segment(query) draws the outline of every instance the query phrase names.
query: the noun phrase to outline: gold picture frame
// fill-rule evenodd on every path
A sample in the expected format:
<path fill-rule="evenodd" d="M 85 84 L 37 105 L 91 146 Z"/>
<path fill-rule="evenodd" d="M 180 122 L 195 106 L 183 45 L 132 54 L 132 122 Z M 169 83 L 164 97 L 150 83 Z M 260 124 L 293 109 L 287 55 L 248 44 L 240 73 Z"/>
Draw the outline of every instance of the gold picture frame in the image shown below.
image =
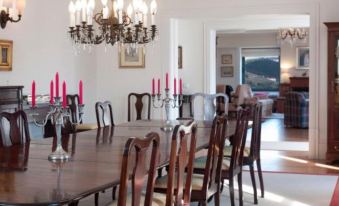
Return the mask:
<path fill-rule="evenodd" d="M 0 40 L 0 71 L 12 71 L 12 67 L 13 49 L 13 41 L 7 40 Z"/>
<path fill-rule="evenodd" d="M 221 72 L 220 70 L 221 77 L 233 77 L 234 75 L 234 67 L 232 66 L 221 66 L 220 68 Z"/>
<path fill-rule="evenodd" d="M 123 45 L 120 49 L 119 56 L 119 67 L 122 68 L 136 68 L 134 69 L 141 68 L 145 68 L 145 48 L 143 47 L 133 48 L 135 49 L 128 48 L 124 46 Z"/>
<path fill-rule="evenodd" d="M 224 54 L 226 55 L 222 55 L 221 62 L 222 60 L 222 64 L 232 64 L 233 60 L 232 62 L 232 54 Z"/>

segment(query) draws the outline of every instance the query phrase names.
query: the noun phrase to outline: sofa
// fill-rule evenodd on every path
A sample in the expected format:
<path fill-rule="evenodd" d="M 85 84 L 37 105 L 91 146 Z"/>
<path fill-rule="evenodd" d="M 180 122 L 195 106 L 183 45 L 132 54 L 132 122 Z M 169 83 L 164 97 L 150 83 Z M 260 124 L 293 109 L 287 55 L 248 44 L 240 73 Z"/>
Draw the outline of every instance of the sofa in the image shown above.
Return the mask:
<path fill-rule="evenodd" d="M 289 92 L 285 95 L 284 110 L 284 122 L 285 126 L 290 127 L 304 128 L 308 128 L 309 116 L 309 108 L 308 93 L 302 92 Z"/>
<path fill-rule="evenodd" d="M 273 105 L 274 101 L 267 96 L 262 93 L 261 93 L 257 96 L 254 95 L 250 86 L 246 84 L 241 84 L 243 85 L 238 85 L 234 93 L 232 93 L 230 98 L 232 100 L 229 104 L 229 112 L 237 111 L 241 106 L 241 105 L 249 103 L 254 103 L 258 102 L 262 104 L 262 117 L 272 116 Z M 219 93 L 226 93 L 226 85 L 220 84 L 218 86 L 217 84 L 216 92 Z"/>

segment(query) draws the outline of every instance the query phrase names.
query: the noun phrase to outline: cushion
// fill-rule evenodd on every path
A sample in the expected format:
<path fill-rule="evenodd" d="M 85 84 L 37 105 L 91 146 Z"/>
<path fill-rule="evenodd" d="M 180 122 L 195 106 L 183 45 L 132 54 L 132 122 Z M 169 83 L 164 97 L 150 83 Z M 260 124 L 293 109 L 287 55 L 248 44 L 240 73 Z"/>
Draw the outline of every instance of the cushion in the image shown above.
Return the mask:
<path fill-rule="evenodd" d="M 201 156 L 203 157 L 196 158 L 194 162 L 194 168 L 203 169 L 204 169 L 207 161 L 207 156 Z M 228 170 L 230 165 L 230 160 L 225 159 L 224 158 L 223 163 L 222 169 L 224 170 Z"/>
<path fill-rule="evenodd" d="M 77 124 L 76 126 L 76 130 L 79 131 L 90 130 L 99 128 L 97 126 L 97 124 Z"/>
<path fill-rule="evenodd" d="M 231 145 L 229 146 L 225 146 L 224 149 L 224 156 L 226 157 L 230 157 L 232 153 L 232 147 Z M 248 157 L 250 154 L 250 148 L 246 147 L 244 149 L 244 157 Z"/>
<path fill-rule="evenodd" d="M 192 179 L 192 190 L 200 190 L 202 189 L 203 181 L 203 177 L 205 176 L 198 174 L 193 174 Z M 156 179 L 155 186 L 154 188 L 165 189 L 167 188 L 168 177 L 169 176 L 165 175 L 161 177 Z M 183 178 L 186 179 L 186 178 L 187 177 Z"/>
<path fill-rule="evenodd" d="M 152 201 L 152 206 L 165 206 L 166 202 L 166 194 L 156 193 L 154 191 Z M 126 205 L 132 205 L 132 197 L 131 193 L 129 193 L 127 198 Z M 118 202 L 119 201 L 115 200 L 114 201 L 108 204 L 107 206 L 117 206 Z M 141 205 L 143 205 L 145 197 L 144 193 L 141 197 Z"/>

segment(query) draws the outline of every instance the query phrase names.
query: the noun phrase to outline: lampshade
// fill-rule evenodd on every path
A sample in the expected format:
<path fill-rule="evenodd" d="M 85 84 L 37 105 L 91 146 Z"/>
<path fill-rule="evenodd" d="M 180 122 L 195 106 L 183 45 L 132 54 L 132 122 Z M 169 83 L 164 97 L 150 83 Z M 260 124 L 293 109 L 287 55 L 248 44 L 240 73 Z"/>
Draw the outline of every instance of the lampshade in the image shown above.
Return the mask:
<path fill-rule="evenodd" d="M 26 4 L 26 0 L 17 0 L 17 9 L 19 10 L 19 14 L 22 14 L 25 8 Z"/>
<path fill-rule="evenodd" d="M 11 8 L 13 3 L 13 0 L 3 0 L 3 6 L 7 8 Z"/>

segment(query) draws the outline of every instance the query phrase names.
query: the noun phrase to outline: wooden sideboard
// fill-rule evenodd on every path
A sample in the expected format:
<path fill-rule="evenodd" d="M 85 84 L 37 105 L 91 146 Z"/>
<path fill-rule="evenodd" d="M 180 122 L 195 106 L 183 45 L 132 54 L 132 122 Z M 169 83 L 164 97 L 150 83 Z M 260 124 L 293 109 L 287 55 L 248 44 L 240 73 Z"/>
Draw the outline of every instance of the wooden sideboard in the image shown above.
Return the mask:
<path fill-rule="evenodd" d="M 307 77 L 290 77 L 290 87 L 292 91 L 307 91 L 308 93 L 309 89 L 309 78 Z"/>

